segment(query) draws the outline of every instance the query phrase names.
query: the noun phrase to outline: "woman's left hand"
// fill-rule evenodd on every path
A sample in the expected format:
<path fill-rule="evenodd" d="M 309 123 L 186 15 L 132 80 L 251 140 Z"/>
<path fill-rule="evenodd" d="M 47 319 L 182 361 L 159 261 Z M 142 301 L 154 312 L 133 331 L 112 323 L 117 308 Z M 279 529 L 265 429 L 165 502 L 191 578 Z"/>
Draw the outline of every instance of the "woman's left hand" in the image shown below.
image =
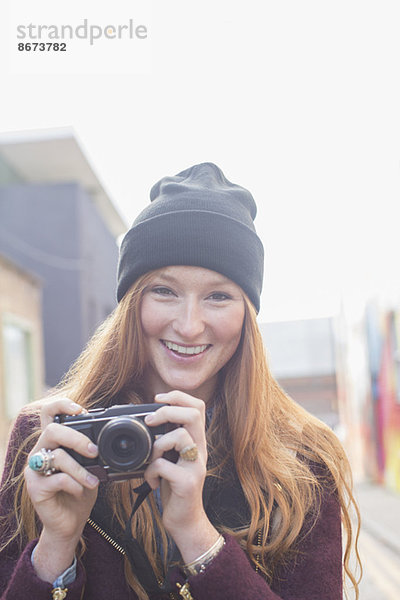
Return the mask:
<path fill-rule="evenodd" d="M 210 522 L 204 510 L 202 495 L 207 466 L 207 448 L 205 432 L 205 402 L 180 391 L 172 391 L 166 394 L 158 394 L 154 401 L 167 404 L 145 418 L 147 426 L 152 426 L 170 422 L 181 426 L 159 437 L 153 445 L 152 461 L 146 470 L 144 477 L 152 488 L 156 489 L 161 484 L 161 497 L 163 509 L 162 519 L 165 527 L 177 544 L 185 562 L 190 562 L 209 549 L 220 535 Z M 187 447 L 196 444 L 199 456 L 193 461 L 185 460 L 180 456 L 176 464 L 162 457 L 165 451 L 174 449 L 179 453 Z"/>

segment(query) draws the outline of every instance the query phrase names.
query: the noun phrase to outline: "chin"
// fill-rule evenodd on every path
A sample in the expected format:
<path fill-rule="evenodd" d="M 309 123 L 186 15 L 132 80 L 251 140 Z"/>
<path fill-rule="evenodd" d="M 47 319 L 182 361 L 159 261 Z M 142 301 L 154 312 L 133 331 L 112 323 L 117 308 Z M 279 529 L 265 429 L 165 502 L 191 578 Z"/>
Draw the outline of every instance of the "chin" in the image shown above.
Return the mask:
<path fill-rule="evenodd" d="M 201 399 L 201 392 L 206 386 L 206 382 L 201 380 L 202 381 L 188 381 L 187 378 L 179 378 L 175 379 L 164 380 L 164 383 L 170 391 L 176 390 L 192 395 Z M 197 395 L 197 391 L 200 395 Z"/>
<path fill-rule="evenodd" d="M 201 388 L 202 384 L 202 383 L 198 384 L 196 383 L 191 385 L 186 382 L 172 382 L 170 383 L 166 383 L 166 384 L 170 390 L 178 390 L 189 394 L 194 392 L 200 388 Z"/>

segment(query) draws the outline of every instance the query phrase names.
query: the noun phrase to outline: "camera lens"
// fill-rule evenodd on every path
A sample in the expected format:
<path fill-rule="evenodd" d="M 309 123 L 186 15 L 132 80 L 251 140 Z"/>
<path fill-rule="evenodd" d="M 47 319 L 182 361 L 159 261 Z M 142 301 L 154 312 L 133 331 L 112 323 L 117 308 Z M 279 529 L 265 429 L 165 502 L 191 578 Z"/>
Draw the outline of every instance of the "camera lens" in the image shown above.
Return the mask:
<path fill-rule="evenodd" d="M 143 422 L 133 417 L 125 416 L 112 419 L 104 426 L 99 435 L 98 440 L 99 455 L 103 463 L 118 471 L 133 471 L 139 469 L 146 461 L 150 455 L 152 447 L 152 438 L 150 432 Z"/>
<path fill-rule="evenodd" d="M 121 435 L 112 440 L 111 447 L 114 454 L 121 457 L 121 458 L 130 457 L 135 450 L 136 446 L 135 440 L 131 437 L 125 435 Z"/>

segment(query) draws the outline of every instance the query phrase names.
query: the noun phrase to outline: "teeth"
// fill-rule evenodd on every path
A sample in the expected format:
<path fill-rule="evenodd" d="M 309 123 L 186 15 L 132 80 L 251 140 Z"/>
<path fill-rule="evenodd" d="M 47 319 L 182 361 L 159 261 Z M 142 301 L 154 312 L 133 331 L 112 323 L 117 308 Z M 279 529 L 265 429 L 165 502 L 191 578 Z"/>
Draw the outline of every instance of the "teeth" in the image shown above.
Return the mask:
<path fill-rule="evenodd" d="M 181 354 L 186 354 L 191 355 L 198 354 L 204 351 L 208 346 L 207 344 L 205 345 L 189 347 L 184 347 L 174 343 L 167 341 L 163 341 L 163 342 L 168 349 L 173 350 L 180 353 Z"/>

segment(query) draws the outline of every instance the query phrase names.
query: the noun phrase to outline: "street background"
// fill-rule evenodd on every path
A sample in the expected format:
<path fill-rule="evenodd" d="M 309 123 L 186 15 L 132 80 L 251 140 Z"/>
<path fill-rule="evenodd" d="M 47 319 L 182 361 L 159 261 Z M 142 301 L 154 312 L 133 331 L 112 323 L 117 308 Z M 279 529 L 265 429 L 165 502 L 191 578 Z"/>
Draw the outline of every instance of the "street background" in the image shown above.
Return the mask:
<path fill-rule="evenodd" d="M 360 538 L 360 555 L 363 563 L 364 575 L 361 584 L 361 590 L 360 599 L 365 600 L 398 600 L 400 592 L 400 497 L 380 486 L 365 483 L 358 486 L 356 491 L 362 518 L 362 526 Z"/>

